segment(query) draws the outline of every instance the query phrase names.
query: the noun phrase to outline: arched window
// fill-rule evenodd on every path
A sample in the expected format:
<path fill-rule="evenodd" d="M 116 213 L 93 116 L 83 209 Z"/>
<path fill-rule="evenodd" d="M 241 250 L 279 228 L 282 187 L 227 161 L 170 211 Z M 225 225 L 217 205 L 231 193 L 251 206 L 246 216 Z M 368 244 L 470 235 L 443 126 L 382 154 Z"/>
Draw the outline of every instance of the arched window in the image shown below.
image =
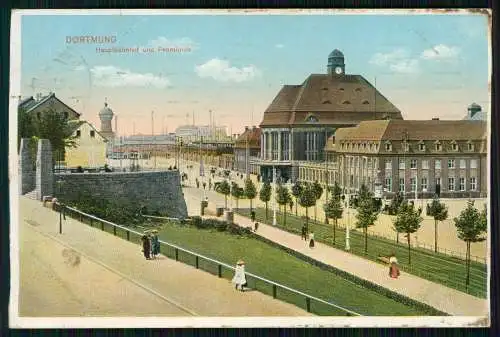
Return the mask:
<path fill-rule="evenodd" d="M 343 101 L 343 104 L 351 104 L 351 102 L 347 100 Z"/>
<path fill-rule="evenodd" d="M 362 104 L 367 105 L 369 104 L 369 101 L 368 100 L 364 100 L 362 103 Z"/>

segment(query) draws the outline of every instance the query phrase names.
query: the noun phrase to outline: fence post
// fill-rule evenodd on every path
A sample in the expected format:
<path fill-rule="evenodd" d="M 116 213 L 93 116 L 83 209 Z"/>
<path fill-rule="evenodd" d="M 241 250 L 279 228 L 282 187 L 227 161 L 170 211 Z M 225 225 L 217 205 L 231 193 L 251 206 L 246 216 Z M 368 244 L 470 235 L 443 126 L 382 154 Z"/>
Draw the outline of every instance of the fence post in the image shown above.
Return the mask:
<path fill-rule="evenodd" d="M 277 295 L 277 288 L 275 284 L 273 284 L 273 298 L 276 299 Z"/>
<path fill-rule="evenodd" d="M 199 257 L 197 256 L 195 257 L 195 261 L 196 269 L 200 268 L 199 267 Z"/>
<path fill-rule="evenodd" d="M 179 249 L 175 248 L 175 258 L 177 262 L 178 260 L 178 250 Z"/>
<path fill-rule="evenodd" d="M 222 265 L 219 264 L 218 267 L 218 277 L 221 278 L 222 276 Z"/>
<path fill-rule="evenodd" d="M 310 298 L 308 297 L 306 297 L 306 302 L 307 312 L 311 312 L 311 307 Z"/>
<path fill-rule="evenodd" d="M 113 226 L 113 233 L 116 237 L 116 226 Z"/>
<path fill-rule="evenodd" d="M 101 222 L 101 230 L 105 231 L 104 230 L 104 222 Z"/>
<path fill-rule="evenodd" d="M 126 233 L 127 241 L 130 241 L 130 232 L 128 229 Z"/>
<path fill-rule="evenodd" d="M 90 218 L 90 226 L 93 227 L 93 218 Z"/>

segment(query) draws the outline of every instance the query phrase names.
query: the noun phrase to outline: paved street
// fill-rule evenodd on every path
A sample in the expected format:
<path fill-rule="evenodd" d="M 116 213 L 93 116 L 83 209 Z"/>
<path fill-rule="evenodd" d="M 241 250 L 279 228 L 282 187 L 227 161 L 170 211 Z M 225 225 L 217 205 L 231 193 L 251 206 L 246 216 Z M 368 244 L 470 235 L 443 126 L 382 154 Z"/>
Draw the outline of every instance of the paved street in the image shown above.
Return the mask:
<path fill-rule="evenodd" d="M 465 243 L 458 239 L 456 229 L 453 222 L 453 218 L 459 215 L 461 211 L 465 208 L 467 200 L 461 199 L 442 199 L 447 205 L 449 209 L 449 218 L 443 222 L 438 224 L 438 246 L 440 250 L 449 254 L 452 252 L 456 253 L 463 257 L 465 253 Z M 433 249 L 434 245 L 434 222 L 433 218 L 424 215 L 422 225 L 417 234 L 412 236 L 412 240 L 417 246 Z M 396 239 L 396 235 L 394 231 L 392 222 L 393 216 L 380 214 L 374 226 L 369 228 L 370 232 L 388 238 Z M 188 184 L 195 187 L 195 179 L 199 174 L 199 162 L 193 162 L 181 161 L 181 170 L 187 173 L 189 178 Z M 480 242 L 471 244 L 471 254 L 481 259 L 479 262 L 484 262 L 484 258 L 488 255 L 487 246 L 487 242 Z M 157 158 L 156 165 L 157 169 L 164 169 L 174 165 L 174 160 L 168 160 L 164 158 Z M 324 222 L 324 213 L 321 208 L 324 203 L 324 194 L 322 199 L 318 201 L 317 212 L 317 219 Z M 144 167 L 153 167 L 154 160 L 143 160 L 140 164 Z M 253 203 L 255 207 L 265 207 L 264 203 L 261 202 L 257 196 Z M 486 201 L 485 199 L 477 199 L 476 205 L 480 210 Z M 240 207 L 249 207 L 249 201 L 244 199 L 239 201 Z M 339 226 L 343 227 L 347 221 L 346 215 L 344 211 L 344 218 L 339 220 Z M 431 202 L 431 200 L 419 200 L 418 206 L 420 204 L 424 210 L 426 202 Z M 299 206 L 298 211 L 299 216 L 305 215 L 305 209 Z M 355 217 L 355 211 L 351 209 L 351 228 Z M 311 207 L 309 211 L 310 217 L 314 219 L 314 207 Z M 243 186 L 243 180 L 239 178 L 233 179 L 241 186 Z M 219 196 L 218 194 L 208 192 L 207 195 L 212 201 L 214 195 Z M 207 182 L 208 181 L 209 169 L 206 167 Z M 253 181 L 257 184 L 256 176 L 252 176 Z M 192 165 L 193 169 L 187 169 L 186 165 Z M 221 177 L 215 177 L 215 181 L 221 180 Z M 269 207 L 272 208 L 272 199 L 269 203 Z M 115 161 L 114 164 L 119 166 L 119 161 Z M 293 211 L 295 214 L 295 205 Z M 123 164 L 125 168 L 127 164 Z M 259 187 L 256 191 L 260 191 Z"/>
<path fill-rule="evenodd" d="M 20 197 L 20 281 L 19 312 L 21 316 L 193 316 L 306 316 L 311 315 L 292 305 L 276 300 L 257 291 L 243 293 L 235 291 L 230 282 L 163 256 L 156 260 L 147 261 L 143 257 L 139 246 L 69 218 L 64 221 L 63 235 L 58 234 L 59 215 L 50 209 L 42 207 L 40 202 Z"/>
<path fill-rule="evenodd" d="M 338 249 L 319 243 L 312 249 L 298 236 L 268 225 L 260 224 L 257 234 L 308 256 L 314 259 L 348 272 L 361 278 L 383 286 L 391 290 L 419 301 L 453 315 L 462 316 L 482 316 L 488 313 L 488 301 L 464 293 L 424 279 L 402 272 L 400 278 L 395 280 L 388 277 L 386 266 L 370 261 Z M 185 187 L 184 192 L 189 214 L 199 214 L 201 190 L 193 187 Z M 212 214 L 217 205 L 223 205 L 224 197 L 214 192 L 207 192 L 209 199 L 209 208 Z M 252 226 L 250 219 L 235 214 L 234 221 L 242 226 Z"/>

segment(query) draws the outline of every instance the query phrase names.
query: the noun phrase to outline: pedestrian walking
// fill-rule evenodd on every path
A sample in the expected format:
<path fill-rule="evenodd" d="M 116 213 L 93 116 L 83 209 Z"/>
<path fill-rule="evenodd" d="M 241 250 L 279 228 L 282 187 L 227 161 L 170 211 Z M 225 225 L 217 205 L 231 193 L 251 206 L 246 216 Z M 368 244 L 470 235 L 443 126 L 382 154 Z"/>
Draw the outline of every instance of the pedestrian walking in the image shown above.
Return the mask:
<path fill-rule="evenodd" d="M 398 261 L 396 257 L 394 252 L 392 252 L 389 258 L 389 265 L 390 263 L 389 271 L 389 277 L 397 279 L 400 275 L 400 271 L 398 265 Z"/>
<path fill-rule="evenodd" d="M 235 289 L 243 292 L 244 288 L 247 284 L 245 273 L 245 263 L 244 261 L 240 259 L 237 263 L 236 267 L 235 268 L 235 274 L 231 282 L 235 284 Z"/>
<path fill-rule="evenodd" d="M 315 247 L 314 234 L 312 231 L 309 236 L 309 246 L 310 248 L 314 248 Z"/>
<path fill-rule="evenodd" d="M 145 234 L 141 237 L 142 243 L 142 250 L 145 257 L 148 261 L 150 259 L 151 245 L 150 240 L 147 234 Z"/>
<path fill-rule="evenodd" d="M 251 221 L 254 222 L 255 222 L 255 220 L 256 214 L 254 210 L 252 208 L 251 213 Z"/>
<path fill-rule="evenodd" d="M 302 235 L 302 240 L 308 241 L 307 240 L 307 231 L 306 224 L 303 224 L 301 231 Z"/>
<path fill-rule="evenodd" d="M 153 230 L 151 236 L 151 247 L 152 257 L 155 259 L 158 254 L 159 256 L 160 250 L 160 244 L 158 236 L 158 232 L 157 230 Z"/>
<path fill-rule="evenodd" d="M 254 227 L 254 232 L 256 232 L 258 230 L 259 224 L 258 222 L 255 222 Z"/>

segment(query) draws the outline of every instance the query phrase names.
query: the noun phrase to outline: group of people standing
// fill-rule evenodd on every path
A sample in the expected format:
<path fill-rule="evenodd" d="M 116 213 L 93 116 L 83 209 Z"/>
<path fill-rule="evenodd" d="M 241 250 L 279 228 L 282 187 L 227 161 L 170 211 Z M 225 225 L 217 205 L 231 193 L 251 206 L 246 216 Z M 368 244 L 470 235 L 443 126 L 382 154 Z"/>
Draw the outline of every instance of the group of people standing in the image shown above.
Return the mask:
<path fill-rule="evenodd" d="M 314 234 L 313 232 L 308 233 L 306 224 L 305 223 L 302 227 L 301 232 L 302 240 L 309 241 L 309 246 L 310 248 L 314 248 L 315 247 L 315 243 Z"/>
<path fill-rule="evenodd" d="M 144 255 L 144 257 L 148 260 L 157 258 L 155 257 L 160 254 L 160 244 L 158 236 L 158 231 L 156 230 L 151 230 L 145 232 L 141 239 L 142 243 L 142 251 Z"/>
<path fill-rule="evenodd" d="M 235 284 L 235 289 L 243 292 L 244 291 L 247 284 L 245 273 L 245 263 L 244 261 L 240 259 L 237 263 L 235 269 L 235 274 L 231 282 Z"/>

